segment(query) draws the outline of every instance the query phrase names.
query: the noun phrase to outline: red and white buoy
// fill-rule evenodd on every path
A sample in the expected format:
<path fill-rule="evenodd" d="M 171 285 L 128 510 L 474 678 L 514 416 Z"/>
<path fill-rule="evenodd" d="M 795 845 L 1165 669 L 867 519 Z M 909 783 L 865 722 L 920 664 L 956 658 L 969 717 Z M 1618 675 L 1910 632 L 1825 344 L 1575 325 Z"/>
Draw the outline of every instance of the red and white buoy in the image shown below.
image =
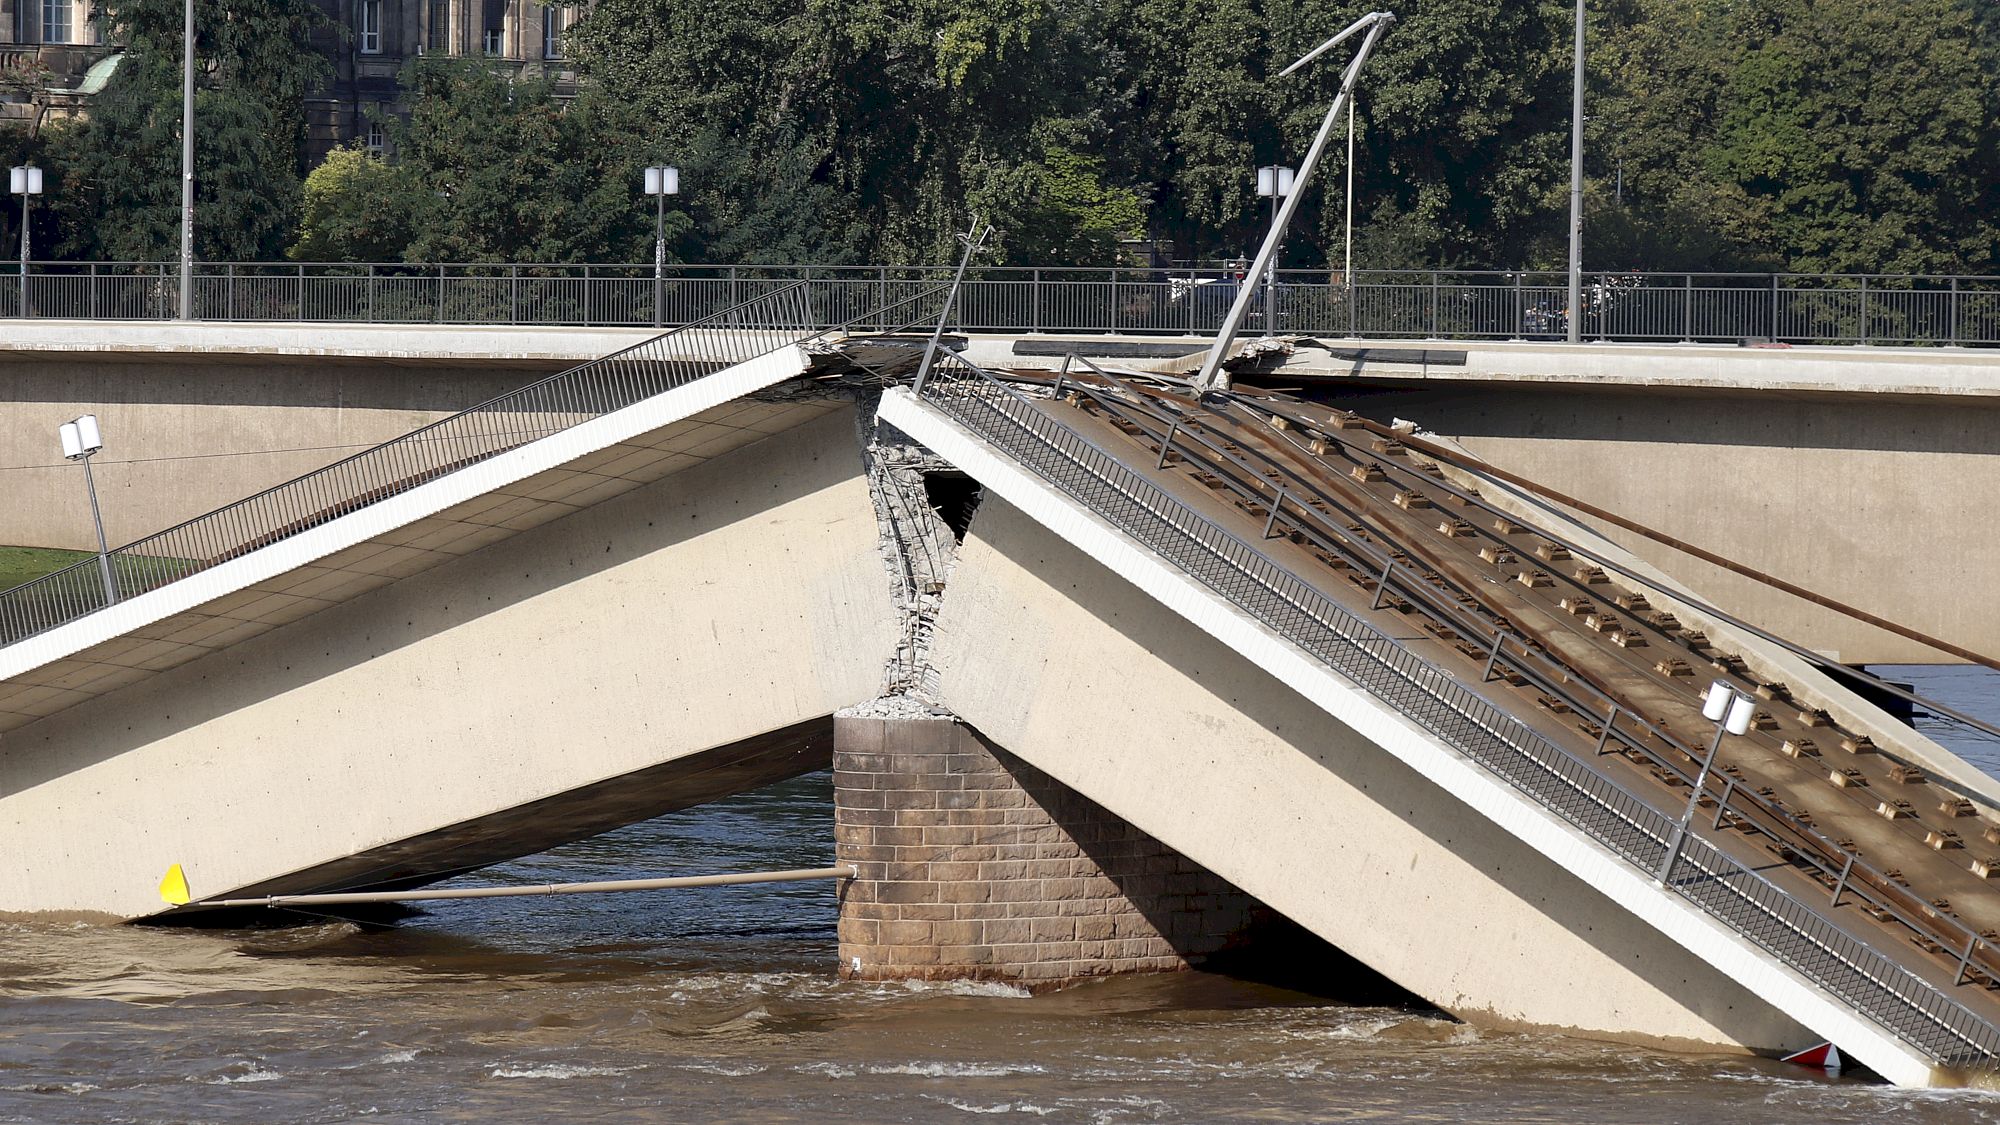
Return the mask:
<path fill-rule="evenodd" d="M 1783 1061 L 1824 1070 L 1833 1074 L 1839 1074 L 1843 1067 L 1843 1059 L 1837 1048 L 1830 1042 L 1826 1042 L 1784 1057 Z"/>

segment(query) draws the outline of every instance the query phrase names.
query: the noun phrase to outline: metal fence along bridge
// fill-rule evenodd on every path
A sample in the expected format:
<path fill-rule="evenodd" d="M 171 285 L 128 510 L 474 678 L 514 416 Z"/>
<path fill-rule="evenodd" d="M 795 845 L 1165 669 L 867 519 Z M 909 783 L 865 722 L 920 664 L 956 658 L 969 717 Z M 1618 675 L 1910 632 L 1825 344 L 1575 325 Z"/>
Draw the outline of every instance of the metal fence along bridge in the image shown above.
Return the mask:
<path fill-rule="evenodd" d="M 692 322 L 804 280 L 816 318 L 823 325 L 848 323 L 950 279 L 947 267 L 674 265 L 656 274 L 652 265 L 206 263 L 196 266 L 192 307 L 198 320 L 671 327 Z M 1589 340 L 2000 346 L 2000 277 L 1654 273 L 1588 274 L 1583 291 L 1581 333 Z M 1260 332 L 1387 338 L 1562 339 L 1568 330 L 1566 278 L 1550 272 L 1358 271 L 1349 279 L 1328 271 L 1284 270 L 1276 274 L 1273 324 L 1258 300 L 1248 327 Z M 969 272 L 958 307 L 958 324 L 969 332 L 1213 334 L 1244 282 L 1231 270 L 1191 269 L 988 267 Z M 170 321 L 179 315 L 177 264 L 42 262 L 0 273 L 0 318 Z"/>

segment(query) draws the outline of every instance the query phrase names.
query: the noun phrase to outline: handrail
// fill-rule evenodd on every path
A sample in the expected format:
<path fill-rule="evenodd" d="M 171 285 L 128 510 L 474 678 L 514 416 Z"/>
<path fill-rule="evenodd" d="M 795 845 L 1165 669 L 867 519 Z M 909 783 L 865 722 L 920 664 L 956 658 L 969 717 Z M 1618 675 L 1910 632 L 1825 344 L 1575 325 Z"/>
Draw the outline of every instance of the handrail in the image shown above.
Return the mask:
<path fill-rule="evenodd" d="M 812 311 L 805 283 L 794 283 L 632 346 L 546 377 L 218 509 L 144 537 L 110 552 L 111 591 L 106 591 L 97 559 L 91 558 L 0 593 L 0 646 L 12 644 L 134 595 L 180 579 L 532 441 L 688 383 L 710 373 L 827 334 Z M 942 292 L 935 288 L 848 323 L 886 321 L 883 314 Z M 673 354 L 679 341 L 704 332 L 693 354 Z"/>
<path fill-rule="evenodd" d="M 1576 826 L 1650 877 L 1666 858 L 1676 818 L 1643 801 L 1430 662 L 1417 656 L 1217 523 L 1200 515 L 1120 462 L 1118 458 L 1049 416 L 1002 381 L 952 355 L 925 387 L 922 397 L 1298 646 L 1427 729 L 1544 807 Z M 1892 960 L 1699 836 L 1689 836 L 1664 884 L 1938 1064 L 1979 1065 L 2000 1058 L 2000 1030 L 1913 971 Z"/>
<path fill-rule="evenodd" d="M 760 288 L 802 280 L 812 286 L 816 303 L 885 305 L 892 290 L 950 276 L 936 266 L 673 264 L 660 271 L 641 263 L 210 263 L 194 268 L 193 316 L 198 320 L 294 323 L 424 323 L 640 326 L 694 322 Z M 1667 342 L 1760 340 L 1842 344 L 2000 345 L 2000 277 L 1982 275 L 1828 274 L 1615 271 L 1587 274 L 1580 325 L 1593 341 Z M 1323 269 L 1275 271 L 1275 304 L 1256 313 L 1258 332 L 1342 337 L 1453 340 L 1566 338 L 1567 281 L 1558 271 L 1358 270 L 1351 275 Z M 1212 335 L 1244 280 L 1225 265 L 1066 267 L 980 266 L 968 275 L 965 326 L 977 331 Z M 159 320 L 179 315 L 178 269 L 163 262 L 31 262 L 26 273 L 26 315 L 44 319 Z M 16 317 L 24 309 L 20 266 L 0 262 L 0 318 Z"/>

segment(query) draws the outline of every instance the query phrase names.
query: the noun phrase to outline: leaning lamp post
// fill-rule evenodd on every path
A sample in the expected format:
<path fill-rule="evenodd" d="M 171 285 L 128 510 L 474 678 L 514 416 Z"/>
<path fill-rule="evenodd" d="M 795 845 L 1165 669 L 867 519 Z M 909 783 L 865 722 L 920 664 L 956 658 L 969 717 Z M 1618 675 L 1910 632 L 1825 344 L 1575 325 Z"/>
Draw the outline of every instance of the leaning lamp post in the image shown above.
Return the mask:
<path fill-rule="evenodd" d="M 1351 97 L 1361 71 L 1379 39 L 1396 17 L 1392 13 L 1380 11 L 1368 13 L 1285 69 L 1280 76 L 1288 76 L 1355 34 L 1367 33 L 1345 71 L 1340 89 L 1297 171 L 1293 193 L 1286 196 L 1248 276 L 1262 276 L 1272 265 L 1277 245 L 1303 199 L 1303 191 L 1327 146 L 1338 118 Z M 1222 366 L 1255 296 L 1255 286 L 1241 286 L 1194 383 L 1198 394 L 1227 389 L 1227 378 Z"/>
<path fill-rule="evenodd" d="M 65 459 L 82 462 L 99 549 L 99 566 L 107 604 L 117 603 L 118 598 L 108 557 L 108 548 L 90 464 L 90 458 L 104 447 L 96 415 L 86 414 L 62 425 L 58 431 Z"/>
<path fill-rule="evenodd" d="M 1725 734 L 1742 735 L 1747 733 L 1754 717 L 1756 701 L 1726 681 L 1718 680 L 1712 683 L 1704 701 L 1703 716 L 1716 724 L 1715 735 L 1694 781 L 1687 808 L 1672 833 L 1657 879 L 1662 885 L 1670 880 L 1690 825 L 1695 814 Z"/>
<path fill-rule="evenodd" d="M 656 328 L 663 326 L 664 211 L 666 196 L 679 194 L 679 171 L 677 167 L 661 165 L 644 168 L 643 185 L 645 194 L 656 197 L 656 230 L 654 259 L 655 303 L 653 323 Z"/>
<path fill-rule="evenodd" d="M 23 320 L 28 316 L 29 306 L 28 280 L 30 255 L 30 217 L 33 197 L 43 193 L 43 170 L 31 164 L 11 168 L 9 178 L 10 193 L 21 196 L 21 224 L 19 258 L 19 315 Z"/>

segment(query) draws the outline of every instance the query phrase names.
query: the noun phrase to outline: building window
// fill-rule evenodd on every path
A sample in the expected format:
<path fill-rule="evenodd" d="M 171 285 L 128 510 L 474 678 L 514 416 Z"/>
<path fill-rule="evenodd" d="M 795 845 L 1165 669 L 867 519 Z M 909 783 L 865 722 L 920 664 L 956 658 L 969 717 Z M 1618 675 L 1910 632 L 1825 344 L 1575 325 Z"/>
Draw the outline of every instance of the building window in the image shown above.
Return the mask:
<path fill-rule="evenodd" d="M 381 15 L 381 0 L 359 0 L 359 50 L 365 54 L 380 54 L 382 50 Z"/>
<path fill-rule="evenodd" d="M 552 6 L 543 8 L 543 58 L 552 60 L 562 58 L 560 38 L 564 25 L 564 9 Z"/>
<path fill-rule="evenodd" d="M 429 47 L 434 52 L 442 54 L 450 54 L 450 0 L 432 0 L 429 9 Z"/>
<path fill-rule="evenodd" d="M 369 153 L 376 156 L 382 156 L 385 150 L 385 141 L 383 128 L 380 122 L 370 122 L 366 133 L 365 142 L 366 148 Z"/>
<path fill-rule="evenodd" d="M 41 7 L 42 21 L 42 42 L 53 44 L 70 43 L 72 38 L 71 0 L 44 0 Z"/>
<path fill-rule="evenodd" d="M 505 55 L 505 34 L 504 29 L 490 27 L 484 30 L 484 53 L 488 56 L 497 57 Z"/>

